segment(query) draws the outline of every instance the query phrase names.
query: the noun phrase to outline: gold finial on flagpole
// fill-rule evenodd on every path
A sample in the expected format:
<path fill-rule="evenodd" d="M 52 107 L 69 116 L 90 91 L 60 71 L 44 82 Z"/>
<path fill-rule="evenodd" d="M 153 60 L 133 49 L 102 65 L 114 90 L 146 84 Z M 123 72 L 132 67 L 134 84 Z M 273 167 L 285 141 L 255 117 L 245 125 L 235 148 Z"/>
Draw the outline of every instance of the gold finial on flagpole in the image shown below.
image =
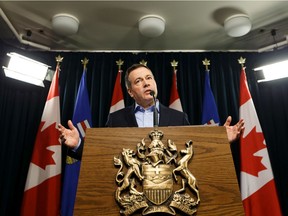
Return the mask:
<path fill-rule="evenodd" d="M 61 64 L 62 62 L 64 58 L 65 57 L 62 57 L 59 55 L 55 57 L 56 63 L 57 61 L 57 66 L 60 66 L 60 62 Z"/>
<path fill-rule="evenodd" d="M 86 69 L 87 65 L 89 61 L 90 60 L 85 57 L 82 61 L 81 59 L 81 63 L 83 64 L 84 69 Z"/>
<path fill-rule="evenodd" d="M 210 59 L 209 61 L 206 57 L 202 62 L 205 67 L 205 70 L 209 70 L 208 66 L 210 65 Z"/>
<path fill-rule="evenodd" d="M 172 67 L 173 67 L 173 70 L 176 70 L 177 65 L 178 67 L 178 63 L 174 58 L 172 62 L 170 62 Z"/>
<path fill-rule="evenodd" d="M 139 63 L 145 66 L 147 66 L 147 60 L 146 62 L 143 58 Z"/>
<path fill-rule="evenodd" d="M 121 70 L 121 66 L 125 63 L 124 62 L 122 59 L 118 59 L 120 60 L 116 61 L 117 67 L 118 65 L 118 70 Z"/>
<path fill-rule="evenodd" d="M 246 61 L 246 58 L 244 58 L 241 56 L 239 60 L 238 58 L 238 62 L 241 66 L 242 68 L 246 67 L 244 65 Z"/>

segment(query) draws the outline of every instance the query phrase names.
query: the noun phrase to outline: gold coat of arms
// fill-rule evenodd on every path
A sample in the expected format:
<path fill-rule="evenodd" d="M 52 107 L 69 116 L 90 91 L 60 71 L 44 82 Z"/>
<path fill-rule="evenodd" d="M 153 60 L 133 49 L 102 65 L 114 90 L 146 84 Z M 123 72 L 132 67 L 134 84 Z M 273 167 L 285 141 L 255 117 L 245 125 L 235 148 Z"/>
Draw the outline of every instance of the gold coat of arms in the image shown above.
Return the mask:
<path fill-rule="evenodd" d="M 193 156 L 193 143 L 191 140 L 185 143 L 185 149 L 177 151 L 177 147 L 174 142 L 168 139 L 166 145 L 161 141 L 164 135 L 162 131 L 155 129 L 148 134 L 151 141 L 147 147 L 144 137 L 137 145 L 135 150 L 124 148 L 119 157 L 114 157 L 114 165 L 119 167 L 116 177 L 117 187 L 115 194 L 115 198 L 121 208 L 120 213 L 125 216 L 131 215 L 137 212 L 142 212 L 142 215 L 146 215 L 158 213 L 163 213 L 172 215 L 176 215 L 176 211 L 190 215 L 194 215 L 197 211 L 200 200 L 199 192 L 196 179 L 188 168 L 188 164 Z M 182 186 L 179 190 L 174 190 L 174 185 L 178 180 L 179 176 L 182 180 Z"/>

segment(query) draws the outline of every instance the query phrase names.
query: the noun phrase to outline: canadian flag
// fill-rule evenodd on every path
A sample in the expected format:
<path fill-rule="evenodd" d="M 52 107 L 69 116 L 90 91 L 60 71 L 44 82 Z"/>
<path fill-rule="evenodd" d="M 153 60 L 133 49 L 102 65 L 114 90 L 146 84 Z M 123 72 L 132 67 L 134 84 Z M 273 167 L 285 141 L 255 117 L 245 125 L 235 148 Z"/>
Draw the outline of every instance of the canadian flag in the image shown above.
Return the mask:
<path fill-rule="evenodd" d="M 179 111 L 183 111 L 180 99 L 177 88 L 177 78 L 176 73 L 177 75 L 177 71 L 176 68 L 173 72 L 172 82 L 171 91 L 169 106 L 169 108 L 175 109 Z"/>
<path fill-rule="evenodd" d="M 248 88 L 245 71 L 245 67 L 241 70 L 240 81 L 240 118 L 244 119 L 245 123 L 245 129 L 243 134 L 240 139 L 240 167 L 241 171 L 240 175 L 241 187 L 241 194 L 246 216 L 258 216 L 269 215 L 278 216 L 282 215 L 275 185 L 273 174 L 265 141 L 255 108 Z"/>
<path fill-rule="evenodd" d="M 122 89 L 121 84 L 121 76 L 122 70 L 119 70 L 117 75 L 114 87 L 113 93 L 112 100 L 110 108 L 110 113 L 112 113 L 125 107 L 124 102 Z"/>
<path fill-rule="evenodd" d="M 59 133 L 57 129 L 58 125 L 60 122 L 60 106 L 59 101 L 58 80 L 59 66 L 57 66 L 50 88 L 42 116 L 37 135 L 26 181 L 21 211 L 21 216 L 59 216 L 60 206 L 61 175 L 61 145 L 59 141 Z"/>

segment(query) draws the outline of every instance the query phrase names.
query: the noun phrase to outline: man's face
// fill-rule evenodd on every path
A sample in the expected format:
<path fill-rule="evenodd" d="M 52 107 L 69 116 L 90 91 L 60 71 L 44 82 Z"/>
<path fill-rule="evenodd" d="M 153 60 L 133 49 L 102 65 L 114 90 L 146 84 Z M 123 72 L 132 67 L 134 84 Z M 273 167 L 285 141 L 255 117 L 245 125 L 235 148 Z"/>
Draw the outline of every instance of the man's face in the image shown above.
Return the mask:
<path fill-rule="evenodd" d="M 140 105 L 144 108 L 148 108 L 149 107 L 154 103 L 153 98 L 150 94 L 150 93 L 152 89 L 155 93 L 155 98 L 157 95 L 157 85 L 154 79 L 154 77 L 151 71 L 144 67 L 141 67 L 136 69 L 131 72 L 130 73 L 128 78 L 131 84 L 131 88 L 128 89 L 128 92 L 131 97 Z"/>

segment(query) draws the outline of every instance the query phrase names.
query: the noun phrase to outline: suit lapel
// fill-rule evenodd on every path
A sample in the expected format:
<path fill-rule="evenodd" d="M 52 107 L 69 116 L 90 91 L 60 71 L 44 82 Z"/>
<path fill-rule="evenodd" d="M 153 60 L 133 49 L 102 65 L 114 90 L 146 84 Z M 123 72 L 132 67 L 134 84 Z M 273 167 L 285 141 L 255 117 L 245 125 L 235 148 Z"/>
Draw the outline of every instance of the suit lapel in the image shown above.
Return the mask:
<path fill-rule="evenodd" d="M 129 107 L 126 111 L 127 111 L 126 116 L 126 123 L 128 127 L 138 127 L 138 126 L 135 115 L 134 110 L 135 105 L 133 105 Z"/>
<path fill-rule="evenodd" d="M 159 109 L 160 113 L 159 126 L 168 126 L 169 124 L 169 122 L 170 116 L 169 116 L 167 111 L 168 109 L 160 103 L 159 104 Z"/>

